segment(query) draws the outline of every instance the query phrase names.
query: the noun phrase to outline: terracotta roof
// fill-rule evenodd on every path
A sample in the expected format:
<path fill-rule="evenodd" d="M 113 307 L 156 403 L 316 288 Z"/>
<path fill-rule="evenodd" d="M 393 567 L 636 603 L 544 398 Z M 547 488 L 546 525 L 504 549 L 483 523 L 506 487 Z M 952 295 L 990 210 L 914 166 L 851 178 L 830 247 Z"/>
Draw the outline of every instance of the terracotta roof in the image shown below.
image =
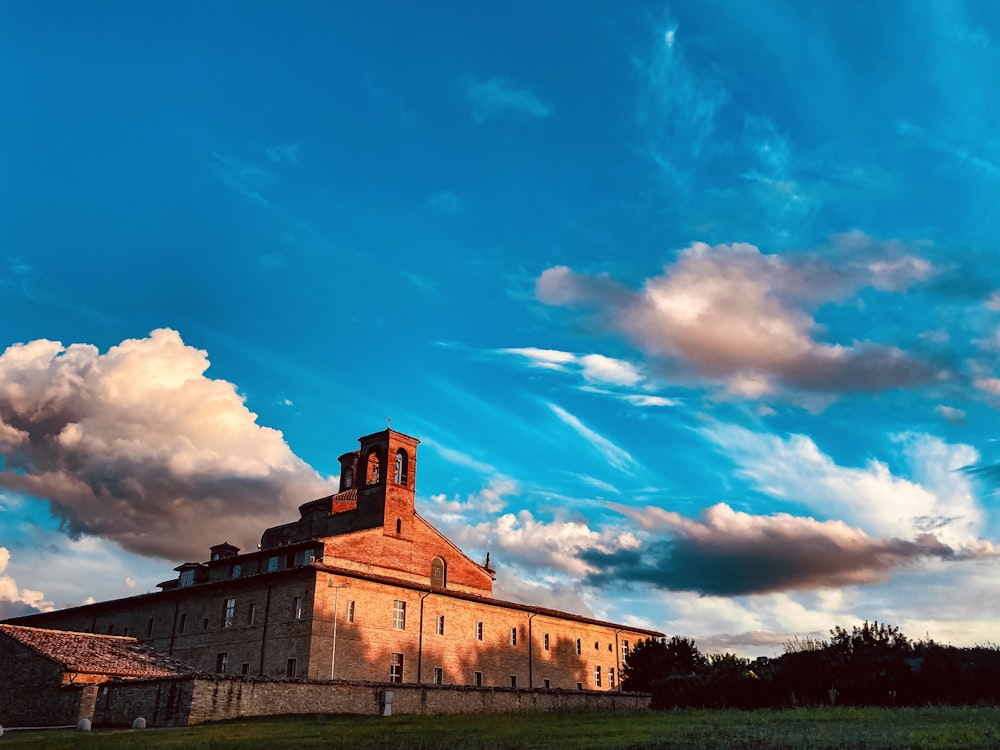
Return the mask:
<path fill-rule="evenodd" d="M 0 624 L 0 633 L 4 634 L 63 666 L 67 672 L 125 677 L 164 677 L 192 671 L 179 663 L 155 653 L 134 638 L 53 630 L 4 624 Z"/>

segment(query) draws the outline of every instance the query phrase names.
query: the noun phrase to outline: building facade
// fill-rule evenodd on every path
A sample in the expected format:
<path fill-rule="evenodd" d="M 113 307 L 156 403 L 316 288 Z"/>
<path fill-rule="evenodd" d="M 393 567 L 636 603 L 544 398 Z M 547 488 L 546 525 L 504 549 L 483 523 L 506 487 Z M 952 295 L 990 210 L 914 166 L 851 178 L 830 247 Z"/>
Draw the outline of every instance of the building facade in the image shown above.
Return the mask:
<path fill-rule="evenodd" d="M 258 550 L 244 554 L 226 542 L 211 547 L 208 561 L 179 565 L 176 578 L 159 584 L 160 592 L 13 619 L 11 623 L 79 632 L 129 636 L 200 671 L 271 678 L 332 679 L 427 684 L 604 690 L 619 690 L 624 657 L 637 641 L 664 638 L 662 633 L 492 598 L 493 569 L 472 560 L 421 516 L 414 509 L 418 440 L 390 429 L 360 438 L 360 449 L 342 455 L 339 493 L 301 505 L 298 520 L 264 530 Z"/>

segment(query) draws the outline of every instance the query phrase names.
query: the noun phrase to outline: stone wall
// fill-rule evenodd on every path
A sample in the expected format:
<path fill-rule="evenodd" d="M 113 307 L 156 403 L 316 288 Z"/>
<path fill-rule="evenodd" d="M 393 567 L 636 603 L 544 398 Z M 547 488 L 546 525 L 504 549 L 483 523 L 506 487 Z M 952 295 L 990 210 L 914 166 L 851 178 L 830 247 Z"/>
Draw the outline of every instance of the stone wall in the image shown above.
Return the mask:
<path fill-rule="evenodd" d="M 82 686 L 63 686 L 64 673 L 60 666 L 6 635 L 0 634 L 0 702 L 0 726 L 55 726 L 75 724 L 80 714 Z"/>
<path fill-rule="evenodd" d="M 150 726 L 180 726 L 218 720 L 267 715 L 335 713 L 379 715 L 384 691 L 392 691 L 392 714 L 509 713 L 522 712 L 633 712 L 647 710 L 650 697 L 646 694 L 561 690 L 526 690 L 503 688 L 475 688 L 467 686 L 423 686 L 408 684 L 310 682 L 188 676 L 179 678 L 109 683 L 101 690 L 93 720 L 97 726 L 129 726 L 137 716 L 143 716 Z"/>

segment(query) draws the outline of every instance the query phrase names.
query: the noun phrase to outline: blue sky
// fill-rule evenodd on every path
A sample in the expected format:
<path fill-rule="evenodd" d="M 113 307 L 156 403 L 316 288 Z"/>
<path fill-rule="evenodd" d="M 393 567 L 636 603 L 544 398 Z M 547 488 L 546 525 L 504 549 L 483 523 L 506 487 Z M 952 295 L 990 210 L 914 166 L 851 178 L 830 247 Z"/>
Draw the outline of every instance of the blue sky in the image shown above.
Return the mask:
<path fill-rule="evenodd" d="M 1000 609 L 997 412 L 1000 402 L 1000 271 L 993 261 L 1000 222 L 1000 6 L 989 2 L 698 2 L 622 4 L 330 3 L 4 3 L 0 17 L 0 371 L 0 614 L 145 592 L 224 538 L 250 550 L 265 526 L 294 518 L 298 504 L 328 493 L 339 455 L 387 423 L 420 439 L 417 509 L 478 560 L 491 552 L 499 595 L 695 637 L 703 649 L 774 655 L 789 638 L 874 618 L 957 645 L 995 641 Z"/>

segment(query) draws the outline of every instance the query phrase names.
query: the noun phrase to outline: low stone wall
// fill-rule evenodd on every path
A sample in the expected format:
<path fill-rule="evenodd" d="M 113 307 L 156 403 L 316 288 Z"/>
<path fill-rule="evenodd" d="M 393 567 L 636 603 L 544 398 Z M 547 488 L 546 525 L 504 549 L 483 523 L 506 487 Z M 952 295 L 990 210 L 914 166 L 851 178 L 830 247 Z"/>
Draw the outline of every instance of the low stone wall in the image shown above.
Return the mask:
<path fill-rule="evenodd" d="M 392 692 L 392 714 L 514 713 L 522 712 L 636 712 L 648 709 L 650 698 L 648 694 L 582 691 L 370 683 L 278 681 L 244 678 L 220 678 L 190 676 L 180 678 L 108 683 L 97 699 L 93 721 L 95 725 L 129 726 L 136 717 L 143 716 L 150 726 L 180 726 L 218 720 L 265 715 L 336 713 L 380 715 L 384 692 Z"/>

